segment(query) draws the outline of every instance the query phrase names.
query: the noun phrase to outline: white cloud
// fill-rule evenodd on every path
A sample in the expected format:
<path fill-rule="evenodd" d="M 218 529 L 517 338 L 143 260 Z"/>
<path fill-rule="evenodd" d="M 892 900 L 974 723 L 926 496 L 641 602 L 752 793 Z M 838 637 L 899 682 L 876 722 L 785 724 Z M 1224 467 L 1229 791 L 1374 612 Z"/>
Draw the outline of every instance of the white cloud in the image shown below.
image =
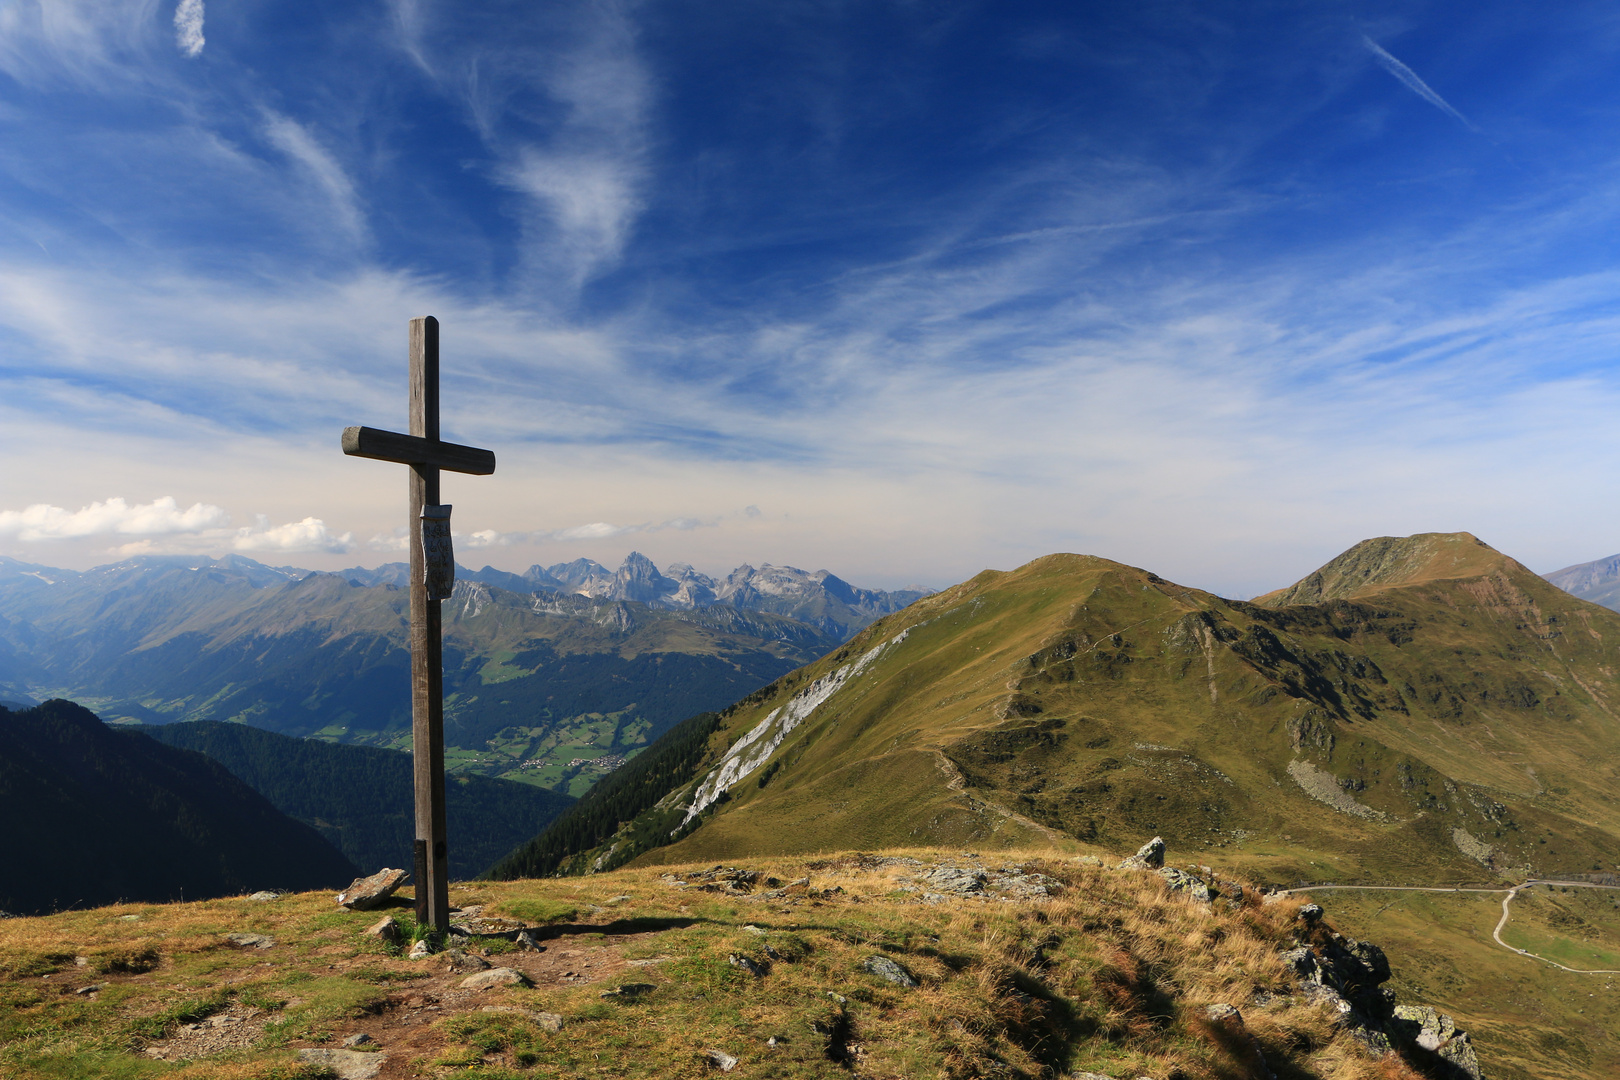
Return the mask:
<path fill-rule="evenodd" d="M 274 527 L 266 516 L 258 514 L 255 525 L 231 529 L 229 515 L 220 507 L 199 502 L 182 509 L 173 497 L 162 497 L 145 504 L 130 505 L 125 499 L 115 497 L 72 511 L 49 504 L 36 504 L 19 511 L 0 511 L 0 537 L 31 543 L 103 537 L 137 537 L 142 538 L 114 549 L 126 555 L 173 551 L 216 550 L 227 547 L 246 552 L 309 552 L 342 553 L 353 545 L 352 533 L 334 534 L 320 518 L 312 517 Z"/>
<path fill-rule="evenodd" d="M 610 155 L 547 154 L 531 149 L 522 152 L 517 163 L 504 171 L 503 179 L 509 186 L 535 199 L 555 231 L 554 243 L 581 277 L 619 256 L 641 203 L 634 190 L 640 169 L 622 159 Z"/>
<path fill-rule="evenodd" d="M 337 217 L 345 230 L 357 236 L 365 232 L 364 219 L 354 185 L 340 164 L 303 125 L 292 119 L 267 109 L 265 133 L 274 145 L 305 168 L 327 196 Z"/>
<path fill-rule="evenodd" d="M 353 545 L 353 533 L 333 534 L 320 518 L 307 517 L 300 521 L 271 527 L 261 514 L 256 525 L 238 530 L 232 546 L 237 550 L 247 552 L 308 553 L 340 553 L 348 551 Z"/>
<path fill-rule="evenodd" d="M 1363 35 L 1363 42 L 1385 69 L 1420 97 L 1457 120 L 1473 131 L 1479 131 L 1478 127 L 1446 101 L 1405 64 L 1386 51 L 1369 37 Z"/>
<path fill-rule="evenodd" d="M 175 10 L 174 19 L 177 45 L 186 56 L 194 58 L 200 55 L 205 45 L 205 39 L 203 35 L 204 15 L 204 0 L 180 0 Z"/>
<path fill-rule="evenodd" d="M 163 497 L 146 504 L 131 506 L 123 498 L 112 498 L 72 511 L 47 504 L 34 504 L 21 511 L 0 511 L 0 535 L 28 542 L 79 538 L 106 534 L 148 536 L 196 532 L 218 528 L 228 524 L 229 518 L 220 507 L 199 503 L 182 510 L 173 497 Z"/>

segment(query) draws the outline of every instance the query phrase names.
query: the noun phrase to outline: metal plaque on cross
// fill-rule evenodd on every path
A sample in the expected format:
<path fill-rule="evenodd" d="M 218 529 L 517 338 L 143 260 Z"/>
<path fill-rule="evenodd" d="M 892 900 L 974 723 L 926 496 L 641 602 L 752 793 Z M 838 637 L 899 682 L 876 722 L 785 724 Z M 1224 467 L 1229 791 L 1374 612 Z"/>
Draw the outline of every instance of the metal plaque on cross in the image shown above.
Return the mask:
<path fill-rule="evenodd" d="M 455 567 L 450 527 L 451 505 L 423 505 L 420 521 L 420 538 L 423 560 L 423 582 L 430 600 L 443 600 L 451 597 L 455 578 Z"/>

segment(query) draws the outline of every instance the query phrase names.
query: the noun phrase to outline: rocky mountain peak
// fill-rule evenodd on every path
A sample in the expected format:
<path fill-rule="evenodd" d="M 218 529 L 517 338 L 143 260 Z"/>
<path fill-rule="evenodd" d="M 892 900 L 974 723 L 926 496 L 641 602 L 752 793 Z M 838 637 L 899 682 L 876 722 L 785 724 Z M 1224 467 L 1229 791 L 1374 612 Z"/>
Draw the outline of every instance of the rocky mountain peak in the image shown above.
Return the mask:
<path fill-rule="evenodd" d="M 1360 542 L 1288 588 L 1257 597 L 1255 602 L 1274 607 L 1319 603 L 1336 599 L 1353 599 L 1389 589 L 1435 581 L 1479 577 L 1512 567 L 1528 575 L 1529 571 L 1468 532 L 1449 533 L 1425 533 L 1404 537 L 1377 537 Z"/>

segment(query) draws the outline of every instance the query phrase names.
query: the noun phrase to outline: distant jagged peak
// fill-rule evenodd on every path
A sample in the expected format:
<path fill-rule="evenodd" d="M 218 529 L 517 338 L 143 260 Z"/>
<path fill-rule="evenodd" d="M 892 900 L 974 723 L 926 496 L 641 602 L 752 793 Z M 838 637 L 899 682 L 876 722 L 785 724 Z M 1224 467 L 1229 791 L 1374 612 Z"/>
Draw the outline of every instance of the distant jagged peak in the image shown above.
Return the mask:
<path fill-rule="evenodd" d="M 1439 581 L 1477 578 L 1508 569 L 1529 575 L 1529 570 L 1468 532 L 1422 533 L 1404 537 L 1376 537 L 1359 543 L 1288 588 L 1256 597 L 1254 602 L 1272 607 L 1321 603 L 1329 600 L 1360 598 L 1388 589 Z"/>

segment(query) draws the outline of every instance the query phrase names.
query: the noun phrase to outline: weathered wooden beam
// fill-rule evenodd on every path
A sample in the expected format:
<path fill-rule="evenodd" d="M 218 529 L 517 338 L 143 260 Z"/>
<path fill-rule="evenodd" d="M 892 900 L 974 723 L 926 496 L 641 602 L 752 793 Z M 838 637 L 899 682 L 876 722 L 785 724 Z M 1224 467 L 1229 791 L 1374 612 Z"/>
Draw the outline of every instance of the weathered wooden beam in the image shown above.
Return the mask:
<path fill-rule="evenodd" d="M 490 475 L 495 471 L 496 461 L 494 453 L 488 450 L 361 426 L 353 426 L 343 429 L 342 450 L 347 455 L 419 466 L 432 466 L 454 472 L 476 475 Z"/>

